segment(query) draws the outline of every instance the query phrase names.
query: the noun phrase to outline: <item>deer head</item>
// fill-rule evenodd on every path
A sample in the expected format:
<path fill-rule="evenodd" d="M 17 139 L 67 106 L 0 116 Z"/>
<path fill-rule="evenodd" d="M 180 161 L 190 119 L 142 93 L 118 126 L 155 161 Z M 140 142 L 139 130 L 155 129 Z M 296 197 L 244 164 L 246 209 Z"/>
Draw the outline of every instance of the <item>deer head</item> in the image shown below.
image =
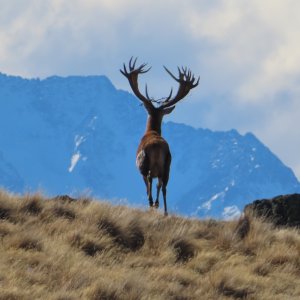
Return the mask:
<path fill-rule="evenodd" d="M 128 71 L 125 64 L 123 66 L 123 70 L 119 70 L 128 80 L 132 90 L 139 100 L 141 100 L 149 115 L 156 119 L 160 119 L 160 124 L 164 115 L 172 112 L 175 107 L 175 105 L 187 95 L 191 89 L 195 88 L 199 84 L 200 76 L 197 80 L 190 70 L 186 68 L 178 68 L 178 77 L 174 76 L 164 65 L 164 68 L 167 72 L 173 79 L 179 83 L 179 87 L 176 95 L 172 97 L 173 90 L 171 89 L 169 96 L 160 100 L 151 99 L 148 94 L 147 84 L 145 90 L 145 96 L 140 92 L 138 84 L 138 76 L 149 71 L 151 67 L 147 68 L 147 64 L 142 64 L 138 67 L 136 67 L 136 63 L 137 59 L 133 61 L 132 57 L 129 62 Z"/>

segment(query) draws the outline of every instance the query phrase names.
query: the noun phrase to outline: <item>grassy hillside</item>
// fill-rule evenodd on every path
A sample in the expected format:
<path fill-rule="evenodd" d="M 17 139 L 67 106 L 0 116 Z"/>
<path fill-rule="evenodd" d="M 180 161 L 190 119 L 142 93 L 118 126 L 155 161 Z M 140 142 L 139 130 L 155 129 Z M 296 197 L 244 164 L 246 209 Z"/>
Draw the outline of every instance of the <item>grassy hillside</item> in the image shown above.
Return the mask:
<path fill-rule="evenodd" d="M 38 195 L 19 197 L 0 192 L 0 299 L 172 299 L 300 299 L 300 234 L 294 229 L 274 229 L 270 225 L 250 217 L 241 222 L 236 221 L 226 222 L 190 220 L 174 216 L 164 217 L 158 212 L 141 211 L 85 199 L 70 201 L 66 198 L 50 200 Z"/>

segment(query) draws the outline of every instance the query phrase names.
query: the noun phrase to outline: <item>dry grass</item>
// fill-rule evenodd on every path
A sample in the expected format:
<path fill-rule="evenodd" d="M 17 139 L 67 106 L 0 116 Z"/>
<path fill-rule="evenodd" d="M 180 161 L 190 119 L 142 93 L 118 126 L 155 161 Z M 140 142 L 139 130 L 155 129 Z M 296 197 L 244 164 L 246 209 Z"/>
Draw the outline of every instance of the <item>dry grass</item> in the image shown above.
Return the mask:
<path fill-rule="evenodd" d="M 226 222 L 190 220 L 174 216 L 164 217 L 160 212 L 146 212 L 84 199 L 75 200 L 65 196 L 47 200 L 38 194 L 21 197 L 8 194 L 2 191 L 0 195 L 0 299 L 54 299 L 58 300 L 85 299 L 251 299 L 300 299 L 300 233 L 295 229 L 277 229 L 250 216 L 243 220 Z"/>

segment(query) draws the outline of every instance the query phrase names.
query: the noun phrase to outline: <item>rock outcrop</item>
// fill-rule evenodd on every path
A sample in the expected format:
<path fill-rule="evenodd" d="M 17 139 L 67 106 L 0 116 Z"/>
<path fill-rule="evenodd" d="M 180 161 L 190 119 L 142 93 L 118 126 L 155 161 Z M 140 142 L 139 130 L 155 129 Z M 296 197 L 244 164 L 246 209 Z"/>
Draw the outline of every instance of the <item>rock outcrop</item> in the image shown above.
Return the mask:
<path fill-rule="evenodd" d="M 300 227 L 300 194 L 291 194 L 287 195 L 281 195 L 271 199 L 265 199 L 257 200 L 250 204 L 245 206 L 244 213 L 252 213 L 256 216 L 262 217 L 278 226 L 283 226 Z"/>

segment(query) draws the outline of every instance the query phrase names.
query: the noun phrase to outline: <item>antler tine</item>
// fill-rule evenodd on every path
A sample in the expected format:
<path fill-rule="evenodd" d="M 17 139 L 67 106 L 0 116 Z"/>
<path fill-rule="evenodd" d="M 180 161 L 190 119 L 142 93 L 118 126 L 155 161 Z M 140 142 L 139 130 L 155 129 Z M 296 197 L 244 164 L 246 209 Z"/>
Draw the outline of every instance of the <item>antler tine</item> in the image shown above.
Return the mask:
<path fill-rule="evenodd" d="M 128 67 L 129 65 L 129 70 L 133 69 L 132 68 L 132 62 L 133 56 L 132 56 L 129 61 Z M 124 64 L 125 66 L 125 63 Z"/>
<path fill-rule="evenodd" d="M 169 95 L 165 100 L 165 102 L 167 102 L 171 99 L 173 91 L 173 89 L 172 87 Z"/>
<path fill-rule="evenodd" d="M 127 77 L 128 74 L 125 63 L 123 65 L 123 71 L 121 68 L 120 71 L 123 75 Z"/>
<path fill-rule="evenodd" d="M 145 87 L 145 91 L 147 99 L 151 101 L 150 96 L 149 98 L 147 85 L 146 83 Z"/>
<path fill-rule="evenodd" d="M 179 83 L 180 81 L 180 80 L 184 80 L 184 79 L 186 76 L 186 69 L 183 67 L 181 67 L 181 71 L 179 67 L 178 66 L 179 76 Z"/>
<path fill-rule="evenodd" d="M 175 81 L 179 82 L 179 81 L 168 69 L 164 66 L 163 65 L 164 68 L 167 72 Z"/>
<path fill-rule="evenodd" d="M 141 73 L 144 74 L 142 73 L 146 73 L 152 68 L 151 65 L 148 69 L 144 70 L 143 69 L 139 72 Z M 145 66 L 147 65 L 146 63 Z"/>
<path fill-rule="evenodd" d="M 181 75 L 182 77 L 183 71 L 183 67 L 181 72 L 181 70 L 179 66 L 176 68 L 178 69 L 179 77 L 179 79 Z"/>
<path fill-rule="evenodd" d="M 146 70 L 144 69 L 147 65 L 147 63 L 145 63 L 141 65 L 137 70 L 138 72 L 143 74 L 144 73 L 148 72 L 151 68 L 151 66 L 147 69 Z"/>
<path fill-rule="evenodd" d="M 133 63 L 132 68 L 134 71 L 136 63 L 138 58 L 136 57 Z"/>
<path fill-rule="evenodd" d="M 129 63 L 129 67 L 130 71 L 133 71 L 135 69 L 135 65 L 137 60 L 137 56 L 135 59 L 133 63 L 132 64 L 133 55 L 130 59 Z"/>
<path fill-rule="evenodd" d="M 194 85 L 194 83 L 193 84 L 193 88 L 197 86 L 198 86 L 200 80 L 200 76 L 199 75 L 198 79 Z M 196 80 L 196 78 L 194 78 L 194 79 L 193 82 L 194 82 L 194 80 Z"/>

